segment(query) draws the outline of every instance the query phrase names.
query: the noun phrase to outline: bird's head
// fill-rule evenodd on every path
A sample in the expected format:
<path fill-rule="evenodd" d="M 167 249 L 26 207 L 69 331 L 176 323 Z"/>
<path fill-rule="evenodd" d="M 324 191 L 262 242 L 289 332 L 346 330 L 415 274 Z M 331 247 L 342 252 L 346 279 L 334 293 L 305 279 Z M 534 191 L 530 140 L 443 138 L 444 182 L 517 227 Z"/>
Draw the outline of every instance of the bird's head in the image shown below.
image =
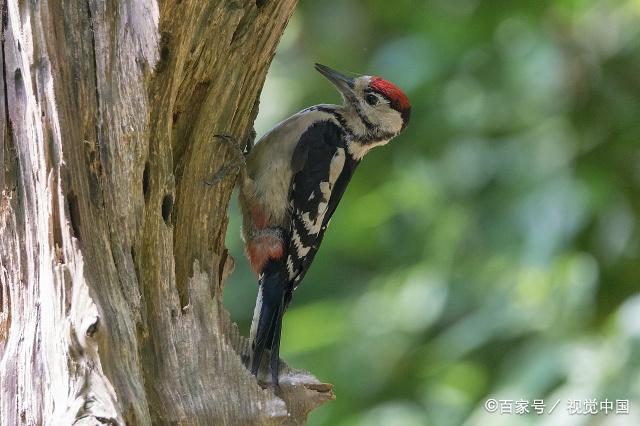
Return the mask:
<path fill-rule="evenodd" d="M 315 68 L 333 84 L 341 93 L 345 103 L 345 107 L 351 109 L 360 119 L 364 126 L 363 130 L 373 139 L 390 139 L 400 133 L 407 125 L 410 117 L 411 107 L 408 97 L 394 84 L 380 77 L 366 75 L 354 77 L 348 77 L 341 73 L 321 64 L 316 64 Z"/>

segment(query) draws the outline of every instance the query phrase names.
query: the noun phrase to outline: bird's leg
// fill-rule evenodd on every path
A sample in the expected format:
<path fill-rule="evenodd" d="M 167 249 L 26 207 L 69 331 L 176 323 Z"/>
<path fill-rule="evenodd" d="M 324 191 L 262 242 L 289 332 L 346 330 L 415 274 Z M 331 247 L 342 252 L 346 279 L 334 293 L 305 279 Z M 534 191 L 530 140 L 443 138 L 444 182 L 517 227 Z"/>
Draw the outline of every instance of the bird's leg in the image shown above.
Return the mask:
<path fill-rule="evenodd" d="M 233 173 L 244 177 L 246 174 L 246 162 L 245 158 L 253 146 L 253 142 L 256 134 L 254 129 L 252 129 L 244 150 L 240 147 L 237 141 L 233 136 L 226 134 L 215 134 L 213 137 L 227 144 L 234 156 L 230 164 L 219 169 L 210 180 L 203 182 L 211 187 L 224 179 L 230 174 Z"/>

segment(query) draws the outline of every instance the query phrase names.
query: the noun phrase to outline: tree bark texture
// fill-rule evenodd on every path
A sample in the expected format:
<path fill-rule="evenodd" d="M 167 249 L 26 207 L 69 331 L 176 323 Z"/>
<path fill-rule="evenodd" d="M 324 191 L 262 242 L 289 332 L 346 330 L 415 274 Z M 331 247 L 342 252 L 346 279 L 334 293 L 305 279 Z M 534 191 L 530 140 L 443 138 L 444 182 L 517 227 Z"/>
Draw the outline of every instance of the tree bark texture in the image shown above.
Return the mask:
<path fill-rule="evenodd" d="M 238 146 L 214 135 L 226 134 L 241 142 L 249 137 L 258 107 L 259 94 L 278 41 L 297 0 L 74 0 L 2 0 L 0 139 L 0 417 L 2 425 L 191 424 L 302 424 L 311 409 L 333 397 L 331 388 L 306 373 L 285 368 L 280 391 L 261 388 L 245 367 L 249 345 L 231 322 L 221 303 L 224 280 L 234 268 L 224 245 L 228 203 L 237 175 Z M 203 183 L 215 175 L 224 177 L 213 185 Z"/>

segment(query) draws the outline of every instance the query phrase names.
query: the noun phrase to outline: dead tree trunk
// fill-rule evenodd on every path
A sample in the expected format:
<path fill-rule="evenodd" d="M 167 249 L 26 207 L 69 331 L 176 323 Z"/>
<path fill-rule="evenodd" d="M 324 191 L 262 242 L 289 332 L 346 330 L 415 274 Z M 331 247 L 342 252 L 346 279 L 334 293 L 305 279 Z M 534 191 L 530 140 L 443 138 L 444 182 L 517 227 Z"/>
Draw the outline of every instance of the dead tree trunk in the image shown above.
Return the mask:
<path fill-rule="evenodd" d="M 270 60 L 297 0 L 142 0 L 32 1 L 2 0 L 2 74 L 0 114 L 0 287 L 0 421 L 3 425 L 34 424 L 133 424 L 301 424 L 310 410 L 331 397 L 331 388 L 303 373 L 287 370 L 279 395 L 259 387 L 242 363 L 248 347 L 220 303 L 224 280 L 234 266 L 224 247 L 228 203 L 236 177 L 234 150 L 213 135 L 227 134 L 242 142 L 248 137 L 258 108 L 257 101 Z M 230 173 L 212 187 L 203 183 L 222 169 Z"/>

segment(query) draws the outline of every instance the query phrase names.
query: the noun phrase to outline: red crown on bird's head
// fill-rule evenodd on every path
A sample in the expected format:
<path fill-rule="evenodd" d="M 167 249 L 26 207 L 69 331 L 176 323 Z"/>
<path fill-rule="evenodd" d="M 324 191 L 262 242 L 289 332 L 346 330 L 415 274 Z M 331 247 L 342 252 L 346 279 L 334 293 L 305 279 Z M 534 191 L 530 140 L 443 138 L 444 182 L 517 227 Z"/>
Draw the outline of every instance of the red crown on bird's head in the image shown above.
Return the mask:
<path fill-rule="evenodd" d="M 391 107 L 400 112 L 404 121 L 403 128 L 406 126 L 409 120 L 411 110 L 411 106 L 408 98 L 402 90 L 392 83 L 378 76 L 372 76 L 369 86 L 376 91 L 384 96 L 389 100 Z"/>
<path fill-rule="evenodd" d="M 401 89 L 392 83 L 378 76 L 372 76 L 370 83 L 370 87 L 382 94 L 390 101 L 392 106 L 399 111 L 409 110 L 411 106 L 408 98 Z"/>

